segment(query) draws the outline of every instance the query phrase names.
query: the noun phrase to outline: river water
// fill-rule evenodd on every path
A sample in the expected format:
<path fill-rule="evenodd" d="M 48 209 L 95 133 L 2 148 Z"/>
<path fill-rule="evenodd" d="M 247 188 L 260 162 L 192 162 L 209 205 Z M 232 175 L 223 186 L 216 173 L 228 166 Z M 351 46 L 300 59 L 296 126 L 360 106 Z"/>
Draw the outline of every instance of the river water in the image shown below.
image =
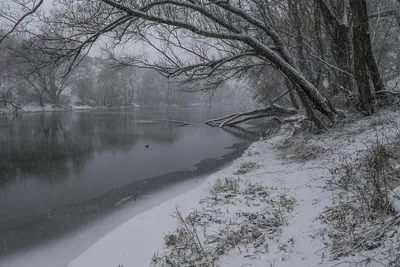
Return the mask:
<path fill-rule="evenodd" d="M 140 199 L 151 192 L 156 199 L 158 190 L 182 181 L 212 172 L 241 154 L 248 145 L 256 136 L 254 132 L 234 128 L 226 130 L 210 127 L 202 124 L 207 119 L 225 115 L 228 110 L 219 108 L 171 108 L 146 110 L 136 109 L 86 111 L 78 112 L 28 113 L 17 116 L 0 116 L 0 257 L 45 243 L 81 229 L 124 205 L 133 205 L 133 200 Z M 187 126 L 154 121 L 153 118 L 182 120 L 195 124 Z"/>

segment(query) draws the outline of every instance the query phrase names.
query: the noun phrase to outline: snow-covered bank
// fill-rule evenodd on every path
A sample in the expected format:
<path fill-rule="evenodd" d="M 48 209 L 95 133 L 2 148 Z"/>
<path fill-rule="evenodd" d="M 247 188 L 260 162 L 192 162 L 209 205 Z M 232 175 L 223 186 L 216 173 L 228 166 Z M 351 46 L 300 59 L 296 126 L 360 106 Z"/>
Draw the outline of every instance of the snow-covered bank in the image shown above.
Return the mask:
<path fill-rule="evenodd" d="M 22 107 L 18 111 L 18 113 L 42 112 L 66 111 L 83 110 L 100 109 L 104 109 L 108 107 L 95 106 L 81 105 L 74 105 L 56 106 L 49 104 L 47 104 L 43 106 L 43 107 L 35 105 L 26 105 Z M 15 113 L 15 109 L 8 107 L 0 107 L 0 115 L 3 114 L 10 114 Z"/>
<path fill-rule="evenodd" d="M 395 228 L 386 227 L 389 236 L 385 239 L 386 232 L 379 237 L 384 241 L 367 248 L 354 248 L 351 254 L 333 255 L 338 249 L 337 245 L 345 246 L 339 249 L 346 250 L 345 245 L 357 242 L 351 239 L 352 232 L 340 232 L 341 228 L 337 228 L 337 216 L 347 223 L 351 213 L 328 216 L 342 201 L 338 196 L 344 196 L 341 188 L 328 187 L 334 167 L 343 166 L 342 158 L 348 156 L 351 162 L 369 152 L 368 145 L 381 138 L 398 139 L 399 132 L 395 130 L 399 122 L 396 112 L 387 112 L 328 132 L 318 136 L 305 135 L 300 137 L 289 138 L 290 132 L 283 129 L 278 136 L 253 143 L 243 156 L 235 161 L 228 167 L 212 175 L 199 187 L 163 203 L 158 206 L 135 217 L 105 236 L 72 262 L 69 267 L 95 266 L 100 267 L 115 267 L 119 265 L 126 267 L 155 265 L 156 266 L 275 266 L 285 267 L 294 266 L 399 266 L 395 259 L 400 255 L 397 251 L 399 237 Z M 362 219 L 357 217 L 357 232 L 371 230 L 366 228 Z M 393 216 L 389 214 L 384 219 L 394 225 Z M 337 241 L 334 235 L 339 233 L 345 244 Z M 354 200 L 354 196 L 347 192 L 346 199 Z M 392 256 L 386 254 L 390 240 L 392 246 L 389 251 Z"/>

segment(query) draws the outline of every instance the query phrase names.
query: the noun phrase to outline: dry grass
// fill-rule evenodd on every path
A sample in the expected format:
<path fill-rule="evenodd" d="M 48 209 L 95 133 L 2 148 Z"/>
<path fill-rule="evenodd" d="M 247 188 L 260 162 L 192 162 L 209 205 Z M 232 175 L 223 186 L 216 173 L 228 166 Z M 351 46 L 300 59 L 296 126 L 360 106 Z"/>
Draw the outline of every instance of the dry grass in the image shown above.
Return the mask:
<path fill-rule="evenodd" d="M 162 267 L 171 266 L 205 266 L 210 267 L 217 266 L 218 258 L 233 249 L 247 256 L 268 252 L 268 243 L 275 239 L 280 233 L 282 228 L 287 222 L 288 214 L 293 211 L 295 203 L 293 198 L 279 194 L 275 188 L 267 187 L 261 184 L 228 177 L 217 181 L 209 190 L 209 195 L 201 200 L 202 209 L 191 212 L 188 216 L 184 217 L 178 208 L 173 216 L 177 219 L 179 226 L 172 232 L 165 236 L 165 250 L 160 254 L 155 254 L 153 258 L 153 265 Z"/>
<path fill-rule="evenodd" d="M 388 198 L 389 193 L 396 187 L 400 185 L 400 171 L 399 167 L 400 145 L 398 136 L 394 138 L 385 138 L 378 140 L 361 153 L 352 158 L 348 156 L 341 156 L 339 166 L 331 169 L 331 176 L 328 181 L 327 189 L 332 191 L 334 202 L 334 206 L 325 211 L 319 218 L 328 225 L 327 234 L 332 242 L 331 253 L 332 259 L 338 259 L 345 256 L 350 256 L 357 252 L 392 246 L 400 246 L 400 242 L 393 242 L 393 237 L 400 239 L 397 229 L 400 222 L 399 217 L 395 213 Z M 387 262 L 381 266 L 400 266 L 399 252 L 395 257 L 386 251 L 379 256 Z"/>
<path fill-rule="evenodd" d="M 300 138 L 293 138 L 295 139 L 290 139 L 279 145 L 277 148 L 281 150 L 283 159 L 302 163 L 306 162 L 310 160 L 315 159 L 321 156 L 325 153 L 325 149 L 318 145 L 311 143 L 311 141 L 303 140 L 298 139 Z"/>
<path fill-rule="evenodd" d="M 234 174 L 238 175 L 242 175 L 247 173 L 260 167 L 255 163 L 253 162 L 245 162 L 241 164 L 239 168 Z"/>

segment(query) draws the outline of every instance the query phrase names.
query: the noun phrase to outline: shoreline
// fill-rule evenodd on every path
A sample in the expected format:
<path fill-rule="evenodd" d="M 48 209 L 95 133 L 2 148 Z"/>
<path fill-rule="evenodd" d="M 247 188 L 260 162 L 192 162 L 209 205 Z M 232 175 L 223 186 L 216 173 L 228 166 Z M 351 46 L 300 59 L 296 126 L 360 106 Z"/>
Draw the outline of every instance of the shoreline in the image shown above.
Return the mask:
<path fill-rule="evenodd" d="M 198 186 L 199 182 L 206 176 L 225 167 L 242 154 L 245 149 L 251 144 L 250 140 L 248 143 L 237 143 L 225 149 L 233 149 L 219 159 L 209 158 L 204 159 L 194 166 L 197 170 L 189 171 L 180 171 L 166 174 L 146 179 L 139 180 L 120 188 L 113 189 L 101 196 L 95 199 L 90 199 L 84 202 L 67 206 L 61 209 L 51 210 L 28 225 L 24 225 L 0 231 L 0 235 L 2 239 L 2 244 L 8 244 L 0 250 L 0 257 L 7 261 L 36 250 L 41 246 L 41 242 L 45 241 L 45 245 L 60 241 L 71 236 L 78 235 L 97 224 L 101 225 L 102 221 L 128 207 L 141 209 L 140 203 L 153 194 L 156 196 L 160 192 L 167 194 L 171 187 L 185 183 L 196 183 L 191 186 Z M 132 218 L 130 217 L 118 222 L 114 227 L 117 227 Z M 99 234 L 98 238 L 90 245 L 93 245 L 101 237 L 108 233 L 109 230 Z M 163 203 L 156 200 L 152 200 L 157 206 Z M 65 221 L 64 219 L 66 215 L 71 220 Z M 138 203 L 139 207 L 134 204 L 132 206 L 132 201 Z M 80 251 L 78 255 L 85 251 Z M 168 199 L 175 196 L 171 195 Z M 141 211 L 144 213 L 147 209 Z"/>
<path fill-rule="evenodd" d="M 336 206 L 334 198 L 339 190 L 325 190 L 331 174 L 329 169 L 341 164 L 340 155 L 361 155 L 368 152 L 363 143 L 377 139 L 376 134 L 382 131 L 381 136 L 392 135 L 400 132 L 390 132 L 385 125 L 387 118 L 394 119 L 390 124 L 395 130 L 399 121 L 395 113 L 378 115 L 351 123 L 318 136 L 305 134 L 292 138 L 288 129 L 271 138 L 254 142 L 242 155 L 226 167 L 208 176 L 201 185 L 132 218 L 106 235 L 68 265 L 68 267 L 94 266 L 98 267 L 171 266 L 219 266 L 223 267 L 240 266 L 264 267 L 269 266 L 285 267 L 296 266 L 302 267 L 317 266 L 329 267 L 335 265 L 350 267 L 364 259 L 367 263 L 370 256 L 386 263 L 389 259 L 384 245 L 355 251 L 351 250 L 348 256 L 333 258 L 331 254 L 333 241 L 327 233 L 337 230 L 323 218 Z M 394 241 L 393 232 L 389 231 L 385 242 Z"/>
<path fill-rule="evenodd" d="M 3 115 L 14 115 L 32 113 L 40 113 L 61 112 L 72 112 L 76 111 L 95 110 L 104 110 L 109 108 L 107 107 L 102 107 L 82 106 L 71 106 L 71 108 L 59 108 L 55 107 L 55 108 L 51 107 L 51 105 L 48 105 L 44 107 L 34 106 L 30 106 L 33 108 L 27 109 L 22 108 L 18 111 L 16 111 L 12 109 L 6 108 L 8 109 L 0 108 L 0 116 Z"/>

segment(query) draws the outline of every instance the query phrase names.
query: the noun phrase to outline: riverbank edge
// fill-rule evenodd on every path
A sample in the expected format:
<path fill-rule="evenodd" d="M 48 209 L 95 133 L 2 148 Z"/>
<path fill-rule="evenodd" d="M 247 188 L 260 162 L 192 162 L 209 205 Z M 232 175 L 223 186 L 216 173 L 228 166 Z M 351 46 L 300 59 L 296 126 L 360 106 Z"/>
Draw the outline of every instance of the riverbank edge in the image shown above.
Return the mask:
<path fill-rule="evenodd" d="M 209 175 L 229 165 L 232 161 L 236 159 L 248 148 L 251 143 L 250 142 L 236 143 L 226 148 L 228 152 L 218 159 L 210 158 L 206 158 L 194 165 L 195 170 L 188 170 L 178 171 L 136 181 L 124 186 L 120 188 L 112 189 L 99 197 L 82 202 L 65 206 L 59 209 L 50 210 L 29 223 L 29 226 L 39 228 L 34 231 L 28 233 L 23 231 L 21 233 L 15 232 L 19 229 L 24 229 L 25 224 L 21 225 L 13 225 L 8 229 L 0 229 L 3 244 L 8 244 L 6 252 L 0 243 L 0 259 L 4 254 L 14 256 L 20 252 L 28 249 L 34 249 L 40 240 L 36 240 L 37 233 L 44 229 L 52 227 L 60 230 L 58 234 L 44 238 L 47 242 L 66 237 L 70 234 L 75 232 L 78 229 L 70 229 L 72 225 L 76 225 L 76 228 L 82 227 L 87 224 L 87 227 L 90 227 L 89 221 L 93 223 L 99 221 L 110 212 L 117 212 L 112 208 L 122 199 L 137 198 L 138 201 L 146 195 L 153 194 L 163 188 L 192 180 L 194 181 L 201 177 Z M 9 240 L 12 238 L 24 243 L 24 247 L 16 249 L 11 246 Z M 100 214 L 96 207 L 96 203 L 101 203 L 108 206 L 110 210 L 103 210 Z M 79 220 L 64 221 L 62 215 L 68 211 L 70 218 L 79 218 Z M 86 210 L 84 217 L 79 211 Z M 128 201 L 119 206 L 130 205 Z M 94 211 L 88 210 L 88 206 L 92 206 Z M 54 221 L 59 221 L 55 225 Z M 52 233 L 48 232 L 49 236 Z"/>
<path fill-rule="evenodd" d="M 62 107 L 53 107 L 53 105 L 45 105 L 44 107 L 36 106 L 31 106 L 23 107 L 17 111 L 13 109 L 9 108 L 0 108 L 0 116 L 3 115 L 13 115 L 17 114 L 34 113 L 41 113 L 60 112 L 70 112 L 74 111 L 95 110 L 99 110 L 108 109 L 108 107 L 102 106 L 96 106 L 78 105 L 74 105 Z"/>

